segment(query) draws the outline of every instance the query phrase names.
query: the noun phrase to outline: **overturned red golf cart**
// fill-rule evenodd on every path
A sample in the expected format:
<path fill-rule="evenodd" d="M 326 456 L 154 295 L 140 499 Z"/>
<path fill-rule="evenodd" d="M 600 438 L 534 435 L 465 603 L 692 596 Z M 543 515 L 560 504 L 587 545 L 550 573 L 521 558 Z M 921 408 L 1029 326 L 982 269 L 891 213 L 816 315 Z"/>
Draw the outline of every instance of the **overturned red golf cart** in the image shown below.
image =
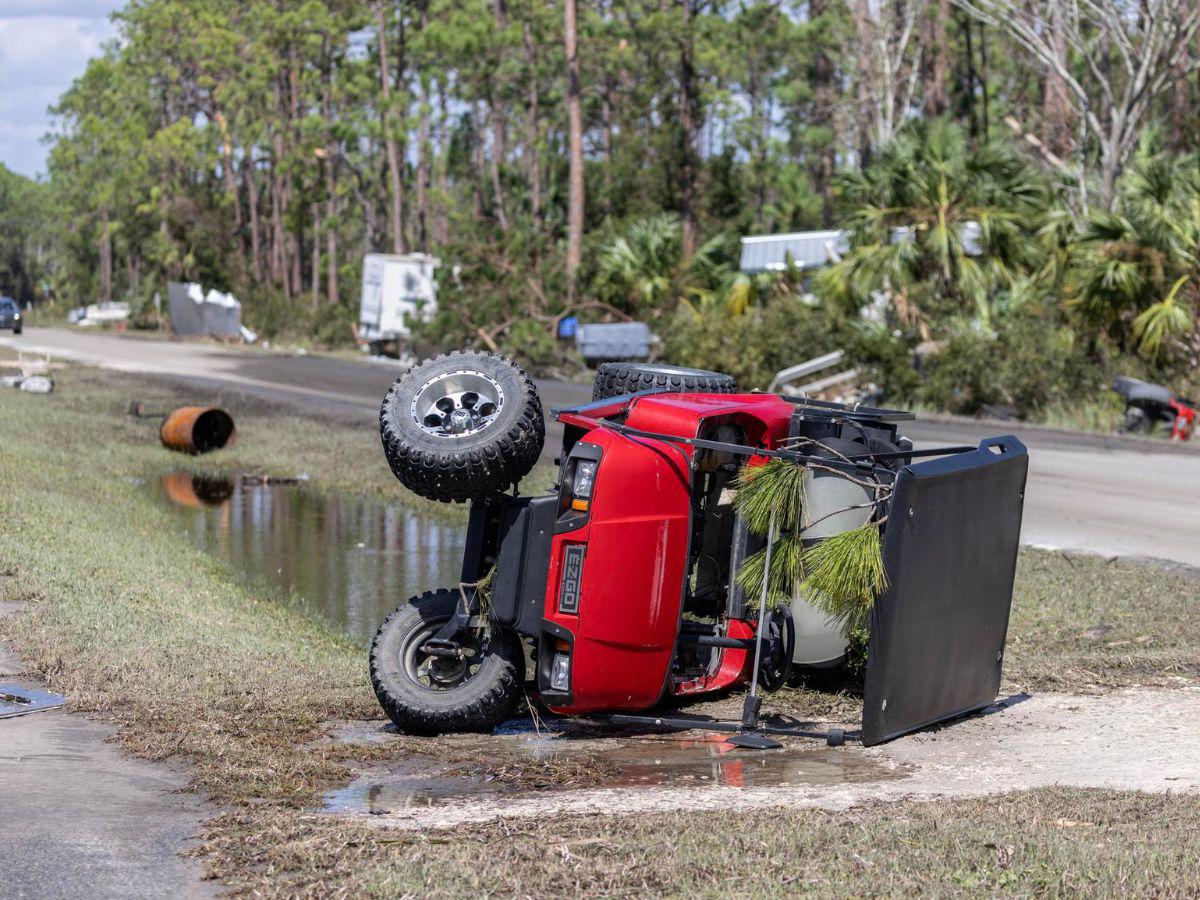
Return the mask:
<path fill-rule="evenodd" d="M 391 469 L 406 486 L 430 500 L 472 503 L 460 584 L 422 594 L 401 605 L 382 625 L 371 649 L 371 676 L 380 703 L 401 730 L 421 734 L 490 728 L 510 716 L 526 692 L 556 714 L 643 713 L 669 698 L 706 694 L 753 682 L 756 691 L 778 689 L 795 669 L 838 666 L 848 649 L 841 627 L 802 591 L 771 609 L 747 596 L 736 576 L 744 560 L 766 542 L 747 528 L 731 499 L 741 469 L 775 459 L 806 466 L 808 525 L 800 535 L 806 546 L 869 521 L 879 522 L 886 586 L 871 608 L 861 741 L 870 745 L 992 703 L 999 687 L 1020 528 L 1028 456 L 1015 437 L 993 437 L 976 446 L 917 451 L 898 429 L 912 414 L 761 393 L 739 393 L 730 376 L 670 366 L 615 363 L 600 368 L 591 404 L 552 412 L 564 429 L 556 483 L 545 495 L 517 496 L 516 485 L 537 463 L 546 431 L 534 383 L 516 365 L 498 356 L 463 352 L 427 361 L 396 381 L 381 408 L 381 433 Z M 755 707 L 738 726 L 761 727 Z"/>

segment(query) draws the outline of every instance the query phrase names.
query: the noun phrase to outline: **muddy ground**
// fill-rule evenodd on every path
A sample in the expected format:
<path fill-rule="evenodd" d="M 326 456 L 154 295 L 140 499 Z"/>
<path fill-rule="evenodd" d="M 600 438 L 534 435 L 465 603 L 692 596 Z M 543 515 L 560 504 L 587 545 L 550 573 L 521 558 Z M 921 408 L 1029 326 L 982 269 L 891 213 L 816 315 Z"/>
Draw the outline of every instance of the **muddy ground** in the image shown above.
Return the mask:
<path fill-rule="evenodd" d="M 837 810 L 872 801 L 970 797 L 1049 786 L 1179 792 L 1200 790 L 1200 687 L 1173 690 L 1133 689 L 1098 695 L 1014 695 L 978 715 L 876 747 L 828 747 L 817 741 L 783 738 L 784 749 L 759 751 L 731 747 L 721 734 L 701 731 L 674 733 L 617 732 L 567 720 L 543 723 L 541 731 L 522 721 L 495 735 L 442 737 L 427 757 L 409 757 L 402 763 L 364 768 L 350 785 L 328 793 L 325 806 L 329 813 L 365 817 L 377 825 L 413 829 L 441 828 L 502 818 L 590 813 L 633 814 L 651 811 L 812 807 Z M 341 742 L 386 745 L 395 739 L 387 727 L 375 722 L 343 725 L 336 733 Z"/>

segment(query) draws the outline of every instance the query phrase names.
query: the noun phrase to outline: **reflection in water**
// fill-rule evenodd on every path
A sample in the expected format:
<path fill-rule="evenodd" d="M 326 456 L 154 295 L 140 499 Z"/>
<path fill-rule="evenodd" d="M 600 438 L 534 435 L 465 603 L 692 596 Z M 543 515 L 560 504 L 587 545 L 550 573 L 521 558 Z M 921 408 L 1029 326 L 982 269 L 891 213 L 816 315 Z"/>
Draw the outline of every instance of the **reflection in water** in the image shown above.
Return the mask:
<path fill-rule="evenodd" d="M 552 769 L 558 763 L 577 771 L 581 765 L 607 773 L 595 783 L 565 785 L 552 789 L 661 787 L 785 788 L 884 781 L 905 777 L 907 772 L 844 750 L 835 750 L 797 742 L 780 750 L 758 751 L 735 747 L 723 741 L 726 735 L 685 734 L 672 736 L 578 739 L 565 735 L 507 735 L 498 732 L 483 738 L 464 737 L 455 744 L 457 750 L 485 752 L 493 767 L 519 769 L 536 761 Z M 464 774 L 438 759 L 409 756 L 391 765 L 388 772 L 368 774 L 325 796 L 325 810 L 341 812 L 382 813 L 407 808 L 439 805 L 485 795 L 516 795 L 529 791 L 530 786 Z"/>
<path fill-rule="evenodd" d="M 393 502 L 319 494 L 299 485 L 243 478 L 223 479 L 173 472 L 162 480 L 162 493 L 178 511 L 182 524 L 198 546 L 228 561 L 258 586 L 267 586 L 278 599 L 293 603 L 307 614 L 323 619 L 366 647 L 384 617 L 413 594 L 458 583 L 466 528 L 425 517 Z"/>

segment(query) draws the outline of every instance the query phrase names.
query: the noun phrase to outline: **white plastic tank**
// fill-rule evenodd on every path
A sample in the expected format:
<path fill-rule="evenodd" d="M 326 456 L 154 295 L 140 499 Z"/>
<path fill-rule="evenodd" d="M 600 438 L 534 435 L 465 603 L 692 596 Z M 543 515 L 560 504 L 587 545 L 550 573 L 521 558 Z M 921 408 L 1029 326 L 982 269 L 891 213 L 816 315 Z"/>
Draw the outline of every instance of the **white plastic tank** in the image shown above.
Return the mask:
<path fill-rule="evenodd" d="M 873 494 L 867 489 L 834 473 L 809 470 L 805 477 L 805 521 L 815 523 L 801 533 L 805 541 L 829 537 L 861 526 L 871 518 L 872 510 L 870 506 L 854 509 L 847 508 L 871 502 Z M 797 665 L 815 667 L 833 666 L 845 656 L 847 643 L 839 623 L 830 619 L 810 602 L 810 598 L 802 593 L 798 584 L 792 598 L 791 608 L 796 630 L 796 642 L 792 662 Z M 856 452 L 864 452 L 860 446 Z"/>

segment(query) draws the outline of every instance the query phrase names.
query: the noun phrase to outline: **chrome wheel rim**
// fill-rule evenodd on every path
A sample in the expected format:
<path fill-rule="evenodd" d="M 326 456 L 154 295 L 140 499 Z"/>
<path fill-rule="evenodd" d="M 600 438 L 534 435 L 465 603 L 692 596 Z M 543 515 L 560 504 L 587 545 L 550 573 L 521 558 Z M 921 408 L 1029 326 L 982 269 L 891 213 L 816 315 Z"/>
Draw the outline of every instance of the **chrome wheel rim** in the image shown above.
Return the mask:
<path fill-rule="evenodd" d="M 504 403 L 504 392 L 496 380 L 478 371 L 461 370 L 433 377 L 416 391 L 410 407 L 410 413 L 415 423 L 426 433 L 434 436 L 451 438 L 468 436 L 483 430 L 499 415 Z"/>

